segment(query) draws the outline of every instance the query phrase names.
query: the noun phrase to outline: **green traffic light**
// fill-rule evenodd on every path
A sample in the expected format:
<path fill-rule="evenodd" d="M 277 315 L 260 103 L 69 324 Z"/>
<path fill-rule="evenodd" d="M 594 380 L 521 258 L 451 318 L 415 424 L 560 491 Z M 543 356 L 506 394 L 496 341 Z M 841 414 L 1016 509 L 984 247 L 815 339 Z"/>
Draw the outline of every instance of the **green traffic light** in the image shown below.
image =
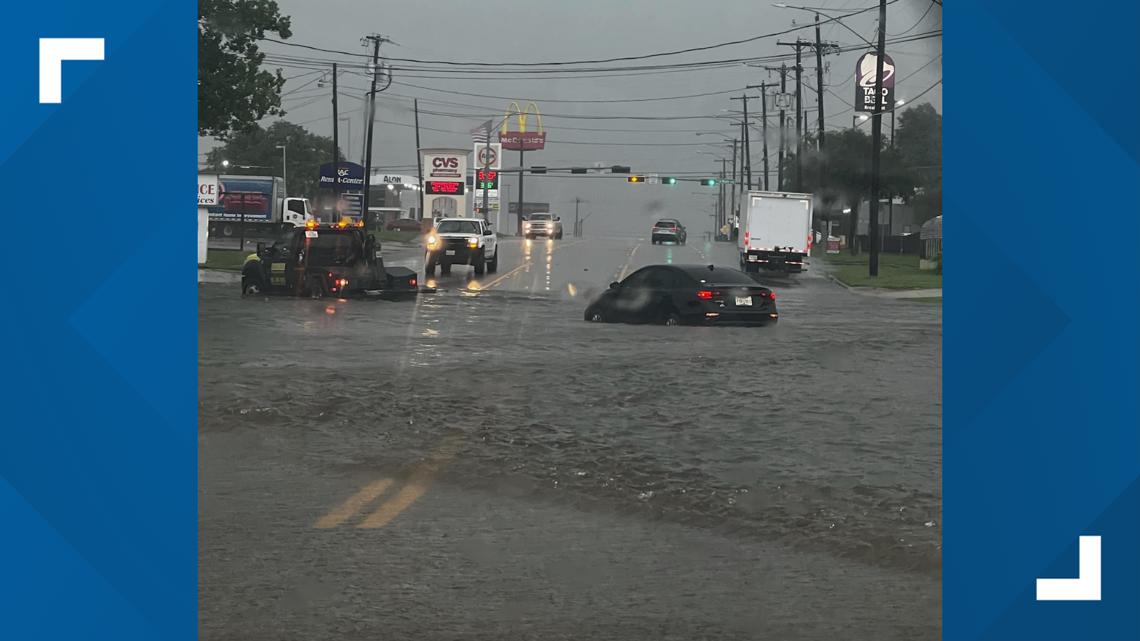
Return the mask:
<path fill-rule="evenodd" d="M 701 179 L 701 184 L 704 186 L 716 186 L 717 184 L 717 180 L 715 179 Z"/>
<path fill-rule="evenodd" d="M 661 179 L 661 183 L 667 185 L 675 185 L 677 181 L 676 178 L 670 177 L 664 177 Z"/>

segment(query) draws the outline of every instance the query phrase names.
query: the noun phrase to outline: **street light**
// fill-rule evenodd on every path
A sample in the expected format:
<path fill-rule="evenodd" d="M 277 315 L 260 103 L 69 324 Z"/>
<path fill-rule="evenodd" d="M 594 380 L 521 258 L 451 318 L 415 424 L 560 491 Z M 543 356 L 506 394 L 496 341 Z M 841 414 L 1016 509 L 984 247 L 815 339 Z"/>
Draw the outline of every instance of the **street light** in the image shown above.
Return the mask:
<path fill-rule="evenodd" d="M 283 197 L 287 197 L 287 187 L 286 164 L 286 145 L 282 144 L 275 147 L 282 150 L 282 158 L 283 186 L 282 184 Z"/>
<path fill-rule="evenodd" d="M 907 102 L 903 99 L 898 99 L 895 103 L 895 108 L 891 110 L 891 117 L 892 115 L 891 126 L 890 145 L 893 150 L 894 145 L 893 143 L 894 139 L 895 121 L 895 110 Z M 893 205 L 893 199 L 892 202 Z"/>
<path fill-rule="evenodd" d="M 853 123 L 852 127 L 855 128 L 861 123 L 868 121 L 870 117 L 865 114 L 853 116 Z"/>

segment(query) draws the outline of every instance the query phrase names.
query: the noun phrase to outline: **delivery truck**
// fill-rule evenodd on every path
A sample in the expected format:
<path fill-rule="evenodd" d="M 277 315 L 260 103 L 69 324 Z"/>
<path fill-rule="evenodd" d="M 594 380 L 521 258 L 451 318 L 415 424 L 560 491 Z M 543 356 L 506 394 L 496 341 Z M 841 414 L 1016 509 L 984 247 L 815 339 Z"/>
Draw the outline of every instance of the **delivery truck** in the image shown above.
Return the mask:
<path fill-rule="evenodd" d="M 740 254 L 740 269 L 747 272 L 757 272 L 763 270 L 798 273 L 806 269 L 805 261 L 811 249 L 812 239 L 812 214 L 813 200 L 811 194 L 762 191 L 749 191 L 741 206 L 740 225 L 737 241 Z"/>
<path fill-rule="evenodd" d="M 284 198 L 284 183 L 281 177 L 265 176 L 222 175 L 218 177 L 220 191 L 216 205 L 208 207 L 210 238 L 222 237 L 275 238 L 279 233 L 283 222 L 298 226 L 313 218 L 308 198 Z"/>

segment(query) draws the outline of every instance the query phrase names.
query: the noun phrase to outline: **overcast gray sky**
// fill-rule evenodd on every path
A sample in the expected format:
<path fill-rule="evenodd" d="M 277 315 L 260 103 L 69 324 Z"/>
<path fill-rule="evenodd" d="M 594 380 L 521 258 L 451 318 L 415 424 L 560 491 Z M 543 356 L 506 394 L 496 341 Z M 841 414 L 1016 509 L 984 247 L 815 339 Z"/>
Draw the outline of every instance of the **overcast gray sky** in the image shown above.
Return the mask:
<path fill-rule="evenodd" d="M 501 118 L 510 100 L 534 100 L 542 111 L 549 142 L 545 151 L 526 153 L 526 164 L 550 166 L 624 164 L 641 173 L 718 172 L 721 164 L 708 153 L 730 156 L 731 152 L 695 144 L 714 140 L 716 135 L 695 136 L 695 131 L 722 131 L 731 139 L 740 127 L 712 119 L 642 120 L 574 119 L 557 116 L 714 116 L 741 106 L 726 94 L 685 99 L 632 103 L 577 103 L 552 100 L 615 100 L 729 91 L 739 95 L 746 85 L 778 81 L 777 75 L 739 62 L 725 67 L 615 77 L 510 79 L 469 75 L 427 79 L 424 72 L 398 69 L 410 63 L 395 62 L 394 84 L 380 97 L 374 136 L 372 165 L 414 175 L 415 151 L 412 98 L 420 98 L 421 145 L 471 147 L 470 135 L 431 130 L 465 132 L 490 117 Z M 812 22 L 812 13 L 774 7 L 768 2 L 720 1 L 672 2 L 580 0 L 561 2 L 498 0 L 391 3 L 357 0 L 278 0 L 282 12 L 292 17 L 293 43 L 364 54 L 360 38 L 375 31 L 395 41 L 381 47 L 381 57 L 497 62 L 568 61 L 646 54 L 749 38 Z M 584 198 L 583 212 L 593 212 L 587 233 L 643 232 L 657 214 L 681 218 L 695 235 L 711 228 L 709 216 L 715 190 L 693 184 L 632 186 L 612 179 L 526 176 L 525 200 L 550 202 L 555 210 L 572 218 L 574 197 Z M 941 113 L 941 37 L 887 46 L 896 66 L 896 97 L 931 103 Z M 285 77 L 295 77 L 284 86 L 286 118 L 324 136 L 332 133 L 330 90 L 317 88 L 311 62 L 282 67 Z M 852 126 L 855 63 L 865 48 L 825 57 L 825 100 L 828 129 Z M 793 54 L 775 42 L 815 37 L 812 29 L 742 44 L 660 58 L 593 66 L 655 65 Z M 927 0 L 896 0 L 887 7 L 887 40 L 941 30 L 942 7 Z M 364 128 L 361 98 L 368 82 L 361 69 L 341 74 L 340 114 L 351 117 L 351 140 L 346 140 L 349 125 L 341 124 L 341 145 L 351 159 L 359 159 Z M 361 59 L 264 42 L 263 52 L 315 60 L 360 63 Z M 815 0 L 805 5 L 821 8 L 826 17 L 874 6 L 874 0 Z M 857 35 L 833 22 L 822 26 L 823 39 L 845 47 L 861 43 Z M 877 10 L 842 19 L 856 32 L 874 42 Z M 805 48 L 804 81 L 815 87 L 815 54 Z M 762 157 L 759 135 L 754 134 L 752 149 L 754 175 L 759 172 Z M 804 87 L 811 130 L 815 130 L 815 93 Z M 775 169 L 775 117 L 770 120 L 770 159 Z M 479 115 L 464 117 L 430 115 L 424 110 Z M 505 177 L 505 184 L 517 195 L 516 177 Z M 517 165 L 517 152 L 507 152 L 506 165 Z M 485 94 L 494 98 L 453 95 L 448 91 Z M 759 101 L 749 101 L 750 116 L 759 112 Z M 622 143 L 652 143 L 659 146 L 631 146 Z M 794 76 L 789 74 L 789 91 L 794 91 Z"/>

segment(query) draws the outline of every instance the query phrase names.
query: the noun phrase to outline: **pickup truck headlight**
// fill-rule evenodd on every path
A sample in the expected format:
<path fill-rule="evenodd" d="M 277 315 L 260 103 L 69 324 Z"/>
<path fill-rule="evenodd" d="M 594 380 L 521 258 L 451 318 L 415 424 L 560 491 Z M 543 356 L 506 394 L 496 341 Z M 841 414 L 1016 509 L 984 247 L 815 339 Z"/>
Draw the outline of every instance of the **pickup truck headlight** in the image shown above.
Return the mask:
<path fill-rule="evenodd" d="M 467 244 L 469 248 L 474 249 L 478 247 L 478 238 L 470 237 L 472 238 L 468 238 Z"/>
<path fill-rule="evenodd" d="M 428 236 L 427 241 L 427 249 L 434 249 L 438 248 L 439 244 L 439 237 L 433 234 Z"/>

